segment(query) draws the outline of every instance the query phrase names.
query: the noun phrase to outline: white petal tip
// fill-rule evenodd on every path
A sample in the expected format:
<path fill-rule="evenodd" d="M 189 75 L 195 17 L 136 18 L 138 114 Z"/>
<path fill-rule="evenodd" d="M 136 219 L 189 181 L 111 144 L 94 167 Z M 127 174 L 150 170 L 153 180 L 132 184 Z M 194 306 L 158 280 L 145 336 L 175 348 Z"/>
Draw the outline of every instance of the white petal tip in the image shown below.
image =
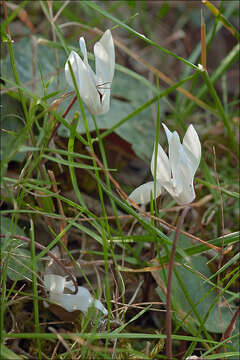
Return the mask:
<path fill-rule="evenodd" d="M 107 310 L 99 300 L 95 300 L 94 304 L 97 309 L 101 311 L 105 316 L 106 314 L 107 316 L 108 312 Z"/>
<path fill-rule="evenodd" d="M 133 201 L 137 204 L 140 204 L 145 205 L 149 203 L 151 199 L 151 195 L 154 199 L 154 182 L 149 182 L 141 185 L 137 188 L 129 195 L 129 199 Z M 157 182 L 156 187 L 156 199 L 161 193 L 161 187 Z"/>

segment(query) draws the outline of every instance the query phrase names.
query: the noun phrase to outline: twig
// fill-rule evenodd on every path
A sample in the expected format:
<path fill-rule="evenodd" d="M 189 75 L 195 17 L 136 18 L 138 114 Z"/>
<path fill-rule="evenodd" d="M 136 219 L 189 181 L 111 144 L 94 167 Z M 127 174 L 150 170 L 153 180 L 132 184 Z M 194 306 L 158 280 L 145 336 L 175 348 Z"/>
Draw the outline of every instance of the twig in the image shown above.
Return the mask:
<path fill-rule="evenodd" d="M 78 291 L 78 286 L 77 282 L 71 273 L 64 265 L 52 252 L 48 250 L 47 252 L 48 256 L 52 258 L 65 272 L 71 279 L 74 285 L 75 289 L 74 293 L 75 295 Z M 12 238 L 21 240 L 25 242 L 29 245 L 30 245 L 31 241 L 29 238 L 23 236 L 17 235 L 11 235 Z M 36 248 L 37 248 L 40 250 L 45 250 L 46 248 L 42 245 L 39 243 L 35 241 L 34 243 Z M 6 238 L 6 235 L 4 234 L 0 234 L 0 238 Z"/>
<path fill-rule="evenodd" d="M 63 208 L 61 200 L 57 197 L 57 202 L 58 210 L 62 218 L 60 221 L 60 232 L 62 232 L 67 225 L 65 218 L 66 219 Z M 51 180 L 54 193 L 57 194 L 59 193 L 55 177 L 55 176 L 53 172 L 54 171 L 48 170 L 48 173 Z M 64 244 L 67 248 L 67 241 L 68 243 L 67 234 L 64 234 L 62 238 L 63 245 Z M 65 252 L 63 247 L 61 247 L 62 256 L 64 252 Z"/>
<path fill-rule="evenodd" d="M 220 201 L 221 213 L 222 231 L 222 251 L 223 253 L 224 245 L 224 220 L 223 205 L 223 201 L 220 185 L 219 179 L 216 166 L 216 156 L 215 147 L 213 146 L 214 164 L 214 169 L 217 185 L 217 189 L 219 193 Z"/>
<path fill-rule="evenodd" d="M 53 41 L 56 42 L 57 40 L 56 33 L 54 25 L 53 11 L 52 6 L 52 1 L 47 1 L 48 6 L 49 10 L 49 19 L 51 26 Z M 59 70 L 59 59 L 58 52 L 57 48 L 54 48 L 55 57 L 56 63 L 56 68 L 58 72 Z M 57 82 L 56 87 L 57 91 L 59 88 L 59 77 L 57 77 Z"/>
<path fill-rule="evenodd" d="M 206 69 L 206 27 L 204 18 L 203 13 L 201 10 L 201 62 L 204 69 Z"/>
<path fill-rule="evenodd" d="M 77 100 L 77 96 L 75 96 L 70 103 L 66 109 L 63 115 L 61 116 L 64 118 L 65 118 L 72 107 L 76 101 Z M 55 126 L 53 130 L 49 140 L 48 143 L 50 143 L 52 139 L 53 139 L 61 123 L 59 121 Z"/>
<path fill-rule="evenodd" d="M 232 335 L 232 332 L 234 328 L 233 328 L 238 316 L 239 316 L 240 312 L 240 307 L 238 307 L 231 321 L 230 322 L 230 323 L 226 330 L 223 334 L 221 339 L 221 343 L 223 341 Z M 220 352 L 220 349 L 219 350 Z"/>
<path fill-rule="evenodd" d="M 8 16 L 6 2 L 5 0 L 2 0 L 3 11 L 4 13 L 4 17 L 6 21 L 8 20 Z M 11 41 L 11 36 L 9 24 L 7 24 L 6 29 L 9 40 Z"/>
<path fill-rule="evenodd" d="M 224 254 L 224 222 L 223 203 L 222 194 L 221 194 L 219 178 L 218 176 L 216 164 L 216 153 L 214 145 L 213 147 L 214 165 L 215 178 L 216 178 L 217 185 L 217 189 L 219 194 L 220 202 L 221 217 L 222 229 L 222 240 L 221 255 L 219 258 L 218 267 L 218 271 L 220 270 L 222 265 Z M 219 320 L 221 323 L 221 306 L 220 301 L 218 301 L 218 306 Z M 220 276 L 221 277 L 220 271 L 217 276 L 217 283 L 219 286 L 221 278 L 220 280 Z"/>
<path fill-rule="evenodd" d="M 167 292 L 166 305 L 166 351 L 167 359 L 170 360 L 172 359 L 172 344 L 171 333 L 172 329 L 171 316 L 171 296 L 172 278 L 174 262 L 174 258 L 176 249 L 177 242 L 181 226 L 182 226 L 184 219 L 187 213 L 190 209 L 188 205 L 183 211 L 178 222 L 175 233 L 171 252 L 170 257 L 168 272 Z"/>

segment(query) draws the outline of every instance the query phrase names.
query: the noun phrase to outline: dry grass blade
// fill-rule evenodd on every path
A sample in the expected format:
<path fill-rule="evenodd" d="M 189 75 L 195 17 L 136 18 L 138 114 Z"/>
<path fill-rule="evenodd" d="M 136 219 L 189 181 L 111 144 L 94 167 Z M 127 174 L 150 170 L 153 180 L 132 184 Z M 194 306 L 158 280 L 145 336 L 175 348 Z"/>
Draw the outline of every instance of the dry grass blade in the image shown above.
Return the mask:
<path fill-rule="evenodd" d="M 60 232 L 61 232 L 66 228 L 67 224 L 66 219 L 63 208 L 61 200 L 58 197 L 57 200 L 58 210 L 62 218 L 60 221 Z M 56 181 L 53 171 L 49 170 L 48 169 L 48 173 L 52 183 L 53 190 L 55 194 L 58 194 L 59 192 Z M 64 234 L 62 238 L 62 241 L 66 248 L 68 241 L 67 234 Z M 61 247 L 62 256 L 63 255 L 65 254 L 65 251 L 63 247 Z"/>
<path fill-rule="evenodd" d="M 18 14 L 19 19 L 28 27 L 32 34 L 33 34 L 37 31 L 36 30 L 28 15 L 27 11 L 25 9 L 21 9 Z M 19 6 L 13 3 L 8 1 L 6 4 L 8 8 L 14 11 L 14 9 L 15 11 L 18 7 Z"/>

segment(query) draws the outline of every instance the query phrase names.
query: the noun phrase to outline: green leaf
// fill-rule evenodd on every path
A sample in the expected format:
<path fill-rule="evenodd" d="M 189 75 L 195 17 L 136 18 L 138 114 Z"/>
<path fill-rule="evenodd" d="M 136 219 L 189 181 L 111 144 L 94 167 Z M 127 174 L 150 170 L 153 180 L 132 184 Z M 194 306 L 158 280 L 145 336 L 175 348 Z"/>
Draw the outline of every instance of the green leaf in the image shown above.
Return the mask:
<path fill-rule="evenodd" d="M 24 232 L 19 226 L 15 224 L 11 224 L 11 219 L 1 216 L 0 219 L 1 226 L 0 230 L 2 235 L 3 234 L 7 236 L 3 239 L 1 239 L 1 252 L 2 258 L 5 258 L 7 262 L 7 274 L 10 279 L 14 281 L 22 279 L 31 279 L 31 261 L 30 252 L 25 248 L 27 244 L 23 241 L 19 239 L 13 239 L 13 235 L 25 236 Z"/>
<path fill-rule="evenodd" d="M 41 71 L 47 84 L 47 93 L 57 91 L 57 78 L 59 82 L 59 89 L 64 90 L 66 86 L 65 75 L 61 70 L 57 75 L 55 55 L 53 48 L 39 44 L 37 46 L 36 69 L 36 74 L 34 79 L 33 74 L 34 74 L 33 67 L 33 56 L 32 49 L 35 44 L 28 38 L 22 38 L 19 42 L 15 42 L 13 45 L 14 54 L 18 73 L 21 83 L 29 90 L 40 97 L 45 96 L 41 79 Z M 14 80 L 14 77 L 9 56 L 1 61 L 1 72 L 2 76 L 10 80 Z M 66 56 L 63 51 L 58 51 L 59 61 L 59 65 L 61 68 L 66 60 Z M 46 89 L 46 84 L 44 86 Z M 35 41 L 37 43 L 36 38 Z"/>
<path fill-rule="evenodd" d="M 9 251 L 10 258 L 8 262 L 8 267 L 7 274 L 10 279 L 14 281 L 18 281 L 21 279 L 26 279 L 31 281 L 32 273 L 30 269 L 31 269 L 31 261 L 30 252 L 27 250 L 21 248 L 21 247 L 17 247 Z"/>
<path fill-rule="evenodd" d="M 199 254 L 197 257 L 187 257 L 185 260 L 186 267 L 181 265 L 175 266 L 175 273 L 173 273 L 171 298 L 173 307 L 176 312 L 179 321 L 180 323 L 189 312 L 189 316 L 184 321 L 183 328 L 186 325 L 189 331 L 189 326 L 195 330 L 200 326 L 199 319 L 202 321 L 213 303 L 214 303 L 218 295 L 217 291 L 210 284 L 206 282 L 205 278 L 210 278 L 212 274 L 207 264 L 207 258 Z M 227 328 L 232 318 L 232 315 L 227 304 L 222 304 L 222 299 L 220 299 L 221 304 L 219 308 L 217 303 L 212 309 L 204 324 L 205 329 L 210 332 L 223 333 Z M 178 243 L 183 248 L 187 247 L 189 241 L 182 233 L 179 237 Z M 165 302 L 165 294 L 158 286 L 157 292 L 161 299 Z M 164 280 L 163 271 L 159 271 L 160 277 Z M 219 317 L 219 310 L 221 313 L 221 321 Z M 184 289 L 181 285 L 180 282 L 183 283 Z M 189 299 L 191 300 L 192 304 L 190 304 Z"/>
<path fill-rule="evenodd" d="M 6 246 L 5 242 L 7 241 L 7 236 L 10 232 L 13 235 L 25 236 L 25 234 L 24 232 L 18 225 L 14 224 L 11 225 L 11 219 L 7 217 L 3 216 L 0 216 L 0 230 L 1 234 L 7 235 L 5 239 L 1 239 L 1 247 Z M 15 244 L 18 245 L 24 244 L 25 247 L 26 245 L 26 243 L 20 240 L 15 240 Z"/>
<path fill-rule="evenodd" d="M 14 153 L 15 147 L 13 147 L 13 144 L 16 144 L 17 136 L 18 134 L 24 127 L 23 115 L 20 103 L 13 98 L 5 94 L 0 95 L 1 110 L 0 125 L 1 129 L 6 130 L 8 132 L 1 131 L 0 138 L 0 160 L 4 157 L 11 157 L 11 160 L 20 161 L 24 160 L 25 154 L 21 153 Z"/>

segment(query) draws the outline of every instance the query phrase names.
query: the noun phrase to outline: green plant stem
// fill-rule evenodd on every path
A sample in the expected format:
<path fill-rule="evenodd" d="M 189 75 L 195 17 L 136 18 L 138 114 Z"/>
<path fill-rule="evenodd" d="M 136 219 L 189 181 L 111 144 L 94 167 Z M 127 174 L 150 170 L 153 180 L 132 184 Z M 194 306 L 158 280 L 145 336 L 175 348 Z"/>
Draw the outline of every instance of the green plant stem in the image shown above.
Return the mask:
<path fill-rule="evenodd" d="M 189 205 L 183 211 L 177 225 L 172 246 L 169 263 L 168 272 L 167 292 L 166 305 L 166 352 L 167 358 L 168 360 L 172 360 L 172 330 L 171 311 L 171 296 L 172 278 L 174 262 L 175 252 L 176 252 L 177 240 L 179 235 L 179 231 L 183 223 L 185 217 L 190 209 Z"/>
<path fill-rule="evenodd" d="M 66 109 L 62 116 L 62 118 L 65 118 L 76 101 L 77 100 L 77 96 L 74 96 L 74 97 L 69 104 Z M 54 137 L 61 123 L 62 122 L 58 122 L 55 126 L 53 130 L 49 140 L 48 141 L 49 144 L 51 141 Z"/>
<path fill-rule="evenodd" d="M 38 298 L 37 287 L 37 270 L 35 252 L 35 242 L 34 229 L 33 222 L 31 219 L 30 225 L 31 223 L 30 232 L 30 246 L 32 262 L 31 261 L 32 267 L 32 276 L 33 296 L 34 314 L 35 326 L 35 331 L 36 333 L 40 333 L 39 314 Z M 37 344 L 39 360 L 43 359 L 42 358 L 41 343 L 39 338 L 37 338 Z"/>
<path fill-rule="evenodd" d="M 202 71 L 202 75 L 204 80 L 208 87 L 209 91 L 210 92 L 212 96 L 216 106 L 219 112 L 219 114 L 223 121 L 224 125 L 226 128 L 229 138 L 231 144 L 236 153 L 236 155 L 239 155 L 239 149 L 234 133 L 231 128 L 229 121 L 226 115 L 223 107 L 215 89 L 209 76 L 207 71 Z"/>

